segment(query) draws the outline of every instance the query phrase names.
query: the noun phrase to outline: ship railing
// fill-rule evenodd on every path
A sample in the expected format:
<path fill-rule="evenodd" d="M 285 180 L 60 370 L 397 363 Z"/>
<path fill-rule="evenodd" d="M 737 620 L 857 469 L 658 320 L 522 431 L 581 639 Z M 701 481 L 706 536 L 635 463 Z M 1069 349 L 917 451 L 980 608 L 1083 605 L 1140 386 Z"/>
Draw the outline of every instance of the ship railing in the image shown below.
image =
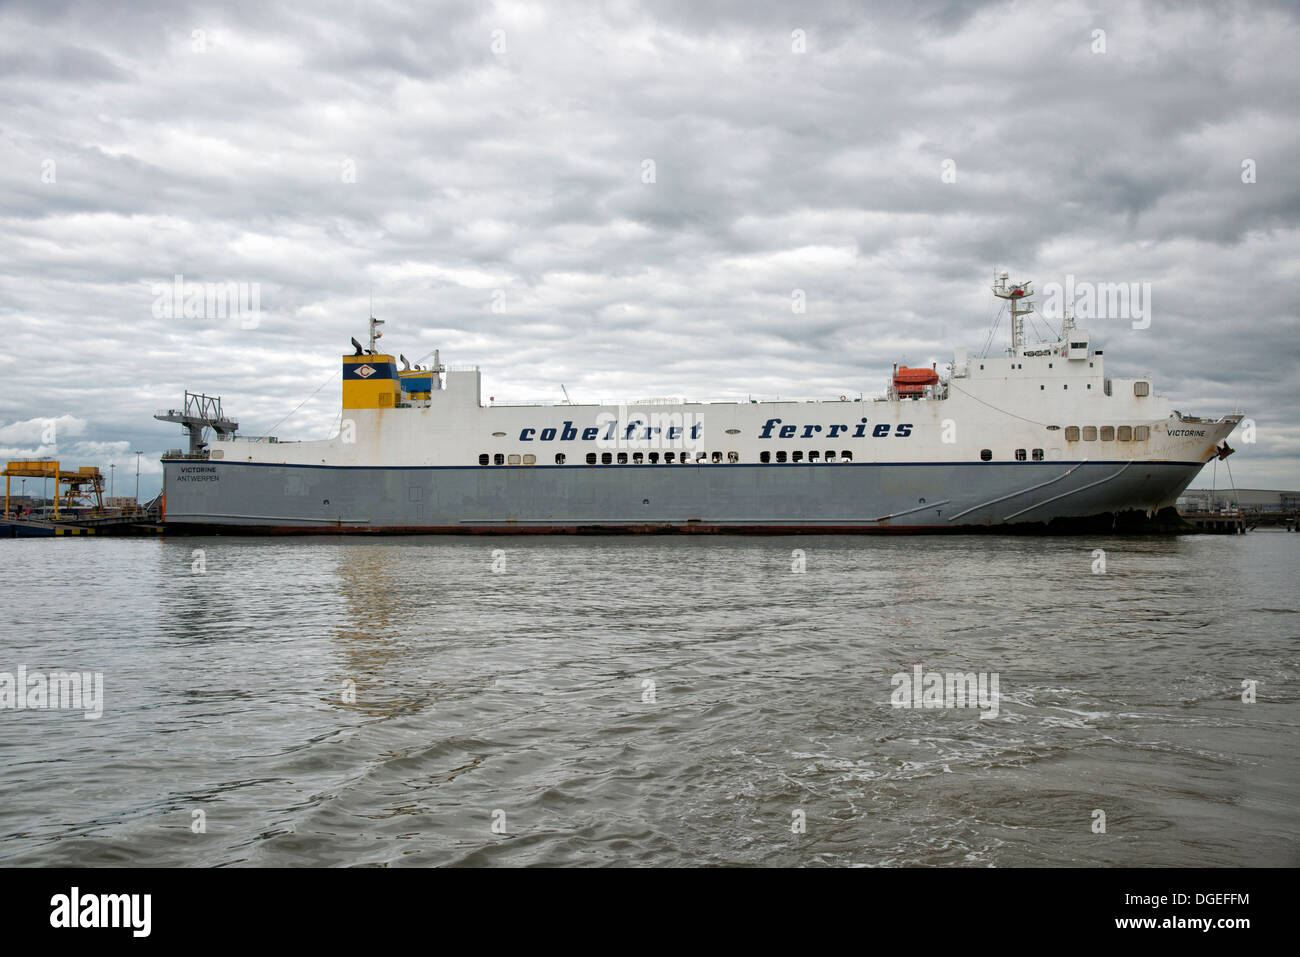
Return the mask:
<path fill-rule="evenodd" d="M 254 443 L 277 444 L 280 442 L 276 436 L 264 436 L 236 435 L 228 437 L 225 441 Z"/>
<path fill-rule="evenodd" d="M 161 459 L 207 460 L 210 455 L 206 449 L 195 453 L 180 449 L 171 449 L 164 452 Z"/>

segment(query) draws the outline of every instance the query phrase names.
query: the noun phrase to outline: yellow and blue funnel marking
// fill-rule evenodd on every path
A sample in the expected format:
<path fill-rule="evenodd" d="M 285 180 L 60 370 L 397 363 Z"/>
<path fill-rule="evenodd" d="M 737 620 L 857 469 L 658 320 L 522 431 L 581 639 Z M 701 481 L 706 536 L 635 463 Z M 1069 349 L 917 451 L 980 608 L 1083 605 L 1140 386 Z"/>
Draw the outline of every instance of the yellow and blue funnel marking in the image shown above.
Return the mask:
<path fill-rule="evenodd" d="M 394 408 L 400 395 L 397 370 L 393 357 L 388 355 L 343 356 L 343 372 L 342 409 Z"/>

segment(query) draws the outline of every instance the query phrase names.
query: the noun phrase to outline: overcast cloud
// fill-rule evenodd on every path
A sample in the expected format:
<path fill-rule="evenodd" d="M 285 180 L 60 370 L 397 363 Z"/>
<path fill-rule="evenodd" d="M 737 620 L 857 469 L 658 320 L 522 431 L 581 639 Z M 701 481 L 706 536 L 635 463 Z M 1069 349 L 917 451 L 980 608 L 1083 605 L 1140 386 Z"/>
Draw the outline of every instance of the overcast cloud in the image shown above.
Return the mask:
<path fill-rule="evenodd" d="M 220 394 L 245 433 L 309 439 L 329 435 L 339 411 L 338 356 L 364 334 L 371 293 L 391 352 L 483 367 L 485 398 L 594 400 L 656 396 L 833 396 L 879 392 L 893 362 L 946 362 L 955 346 L 981 349 L 995 312 L 988 289 L 995 267 L 1037 282 L 1150 282 L 1153 299 L 1149 329 L 1116 318 L 1086 322 L 1114 375 L 1149 373 L 1180 410 L 1214 416 L 1239 408 L 1256 421 L 1258 440 L 1230 460 L 1238 487 L 1300 488 L 1300 427 L 1296 426 L 1300 191 L 1296 8 L 1266 4 L 775 3 L 121 4 L 40 1 L 0 4 L 0 458 L 55 454 L 69 465 L 118 464 L 117 493 L 134 491 L 135 449 L 145 450 L 141 494 L 158 489 L 160 451 L 182 445 L 178 428 L 151 419 L 189 390 Z M 254 329 L 237 318 L 155 318 L 155 283 L 259 283 L 262 314 Z M 804 290 L 807 312 L 792 312 L 793 290 Z"/>

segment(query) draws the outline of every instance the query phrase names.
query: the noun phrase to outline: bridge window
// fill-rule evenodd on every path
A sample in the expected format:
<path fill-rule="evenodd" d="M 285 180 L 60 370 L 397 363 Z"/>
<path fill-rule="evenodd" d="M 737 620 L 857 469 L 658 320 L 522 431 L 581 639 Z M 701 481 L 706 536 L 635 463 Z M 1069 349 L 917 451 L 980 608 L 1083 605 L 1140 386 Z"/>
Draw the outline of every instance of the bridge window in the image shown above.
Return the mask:
<path fill-rule="evenodd" d="M 992 454 L 991 450 L 987 449 L 983 449 L 980 453 L 980 459 L 983 461 L 990 461 L 992 458 Z"/>
<path fill-rule="evenodd" d="M 762 451 L 760 454 L 760 462 L 765 463 L 769 463 L 771 459 L 771 455 L 770 451 Z"/>
<path fill-rule="evenodd" d="M 776 451 L 776 461 L 779 463 L 785 463 L 787 460 L 787 453 L 784 451 Z"/>
<path fill-rule="evenodd" d="M 563 453 L 557 453 L 555 456 L 555 464 L 560 465 L 565 464 L 566 459 L 566 455 Z"/>
<path fill-rule="evenodd" d="M 478 460 L 479 465 L 488 465 L 490 462 L 490 457 L 488 453 L 484 453 L 479 455 Z"/>
<path fill-rule="evenodd" d="M 840 454 L 842 461 L 848 462 L 853 460 L 853 453 L 849 450 L 843 450 Z"/>
<path fill-rule="evenodd" d="M 1120 426 L 1117 430 L 1117 437 L 1118 441 L 1127 442 L 1132 441 L 1133 435 L 1133 428 L 1130 426 Z"/>
<path fill-rule="evenodd" d="M 1044 450 L 1040 448 L 1032 449 L 1032 461 L 1044 461 Z"/>
<path fill-rule="evenodd" d="M 1100 429 L 1100 441 L 1114 441 L 1115 437 L 1115 428 L 1112 426 L 1102 426 Z"/>
<path fill-rule="evenodd" d="M 1080 429 L 1076 426 L 1068 426 L 1065 430 L 1065 438 L 1067 442 L 1075 441 L 1079 441 L 1080 437 Z"/>
<path fill-rule="evenodd" d="M 589 465 L 593 465 L 597 463 L 597 453 L 593 452 L 586 454 L 586 463 Z"/>
<path fill-rule="evenodd" d="M 1018 461 L 1027 461 L 1027 454 L 1025 449 L 1021 448 L 1015 450 L 1015 459 Z"/>
<path fill-rule="evenodd" d="M 1098 432 L 1097 427 L 1093 426 L 1085 426 L 1082 431 L 1083 441 L 1097 441 Z"/>
<path fill-rule="evenodd" d="M 612 453 L 608 452 L 601 453 L 601 463 L 605 465 L 612 464 L 613 459 L 612 457 Z"/>
<path fill-rule="evenodd" d="M 1138 381 L 1134 383 L 1134 395 L 1138 397 L 1144 397 L 1150 395 L 1150 383 L 1146 381 Z"/>
<path fill-rule="evenodd" d="M 502 453 L 496 453 L 494 456 L 494 465 L 501 465 L 505 464 L 505 455 Z"/>
<path fill-rule="evenodd" d="M 1134 427 L 1134 440 L 1139 441 L 1148 441 L 1150 430 L 1149 426 L 1143 425 Z"/>

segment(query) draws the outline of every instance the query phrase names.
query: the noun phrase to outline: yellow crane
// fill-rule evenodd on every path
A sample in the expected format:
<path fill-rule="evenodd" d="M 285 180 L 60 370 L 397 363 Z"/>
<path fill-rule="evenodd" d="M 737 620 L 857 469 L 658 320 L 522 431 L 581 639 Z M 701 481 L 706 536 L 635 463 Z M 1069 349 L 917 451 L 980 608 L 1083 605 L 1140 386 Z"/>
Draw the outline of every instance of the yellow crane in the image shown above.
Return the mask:
<path fill-rule="evenodd" d="M 10 516 L 10 477 L 53 479 L 55 484 L 54 505 L 54 518 L 58 519 L 61 498 L 65 508 L 72 508 L 82 499 L 90 499 L 96 512 L 103 513 L 103 477 L 98 467 L 81 467 L 75 470 L 62 470 L 57 460 L 10 460 L 3 472 L 5 479 L 5 492 L 4 515 Z"/>

